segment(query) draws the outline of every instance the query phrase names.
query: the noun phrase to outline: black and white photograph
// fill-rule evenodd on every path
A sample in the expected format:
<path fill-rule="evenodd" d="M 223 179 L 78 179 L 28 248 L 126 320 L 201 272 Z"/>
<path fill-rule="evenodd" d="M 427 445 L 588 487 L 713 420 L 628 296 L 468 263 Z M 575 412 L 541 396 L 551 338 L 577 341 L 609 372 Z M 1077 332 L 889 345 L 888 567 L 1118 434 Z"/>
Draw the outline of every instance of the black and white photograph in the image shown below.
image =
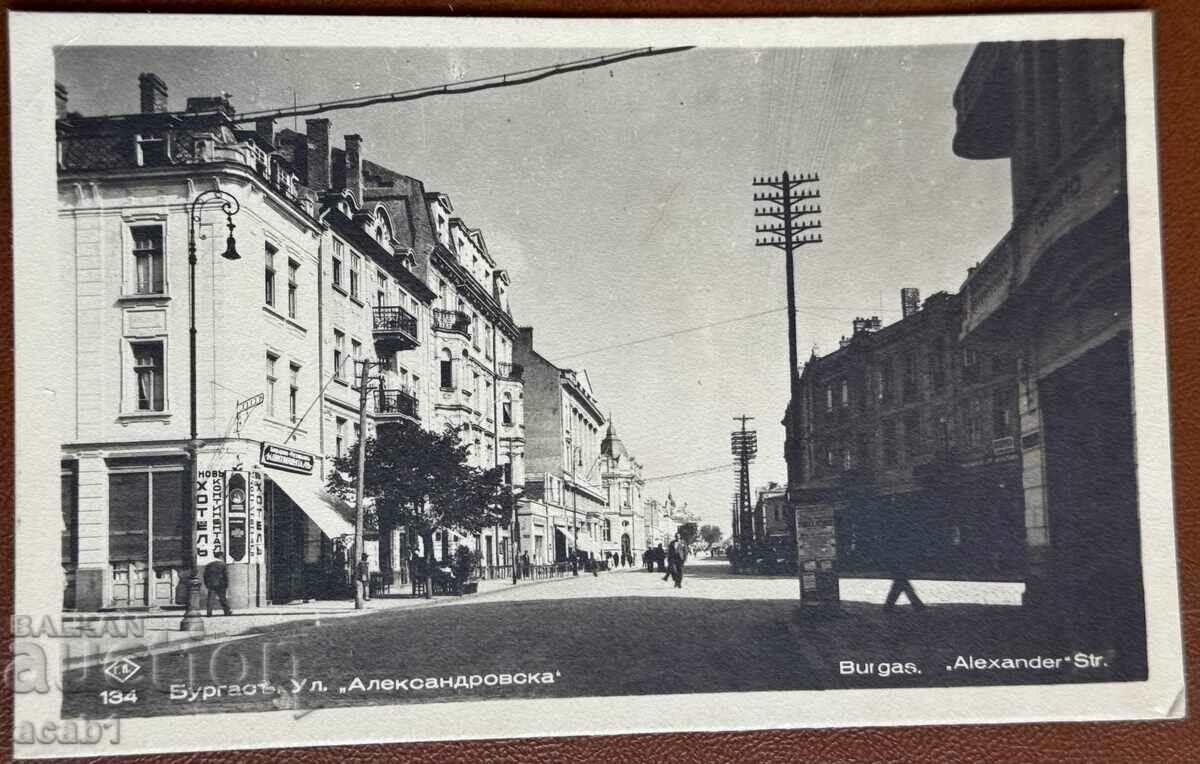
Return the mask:
<path fill-rule="evenodd" d="M 50 678 L 27 674 L 14 721 L 17 757 L 593 732 L 1088 718 L 1174 718 L 1184 713 L 1169 453 L 1148 15 L 1127 14 L 962 20 L 825 20 L 830 37 L 787 22 L 608 25 L 591 38 L 589 21 L 290 19 L 259 18 L 146 17 L 14 15 L 14 140 L 39 147 L 15 170 L 37 188 L 16 207 L 17 579 L 14 649 Z M 63 721 L 48 741 L 31 707 Z"/>

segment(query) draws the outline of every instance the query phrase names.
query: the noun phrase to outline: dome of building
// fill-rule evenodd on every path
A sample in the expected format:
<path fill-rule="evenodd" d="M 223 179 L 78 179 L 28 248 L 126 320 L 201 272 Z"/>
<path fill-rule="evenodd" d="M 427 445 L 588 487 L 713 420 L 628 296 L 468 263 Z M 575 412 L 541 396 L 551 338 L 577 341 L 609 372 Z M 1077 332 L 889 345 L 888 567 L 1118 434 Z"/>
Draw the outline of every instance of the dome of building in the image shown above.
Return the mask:
<path fill-rule="evenodd" d="M 630 457 L 626 448 L 616 432 L 612 421 L 610 418 L 608 425 L 607 431 L 600 448 L 602 455 L 607 456 L 617 461 L 624 460 L 628 460 Z"/>

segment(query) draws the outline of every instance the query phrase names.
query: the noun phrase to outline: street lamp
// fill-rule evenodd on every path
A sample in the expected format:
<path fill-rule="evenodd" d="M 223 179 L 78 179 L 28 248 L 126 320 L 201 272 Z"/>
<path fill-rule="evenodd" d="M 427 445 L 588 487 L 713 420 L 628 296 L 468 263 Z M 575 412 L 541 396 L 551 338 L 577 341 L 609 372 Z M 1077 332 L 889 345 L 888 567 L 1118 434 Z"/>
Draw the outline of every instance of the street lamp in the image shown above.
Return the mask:
<path fill-rule="evenodd" d="M 577 505 L 576 465 L 577 457 L 581 459 L 579 447 L 572 448 L 572 439 L 568 433 L 566 440 L 571 469 L 572 517 L 573 539 L 572 567 L 573 575 L 578 576 L 578 563 L 579 559 Z"/>
<path fill-rule="evenodd" d="M 190 565 L 190 573 L 187 583 L 187 606 L 179 628 L 184 631 L 190 631 L 200 626 L 200 577 L 194 536 L 197 515 L 198 453 L 203 444 L 198 437 L 197 413 L 196 328 L 195 309 L 196 227 L 201 221 L 203 206 L 217 201 L 226 217 L 228 232 L 223 258 L 230 261 L 240 259 L 233 234 L 235 227 L 231 218 L 241 210 L 237 197 L 220 189 L 210 189 L 202 192 L 192 201 L 188 209 L 189 320 L 190 435 L 187 447 L 190 464 L 191 484 L 189 490 L 189 527 L 185 541 Z"/>

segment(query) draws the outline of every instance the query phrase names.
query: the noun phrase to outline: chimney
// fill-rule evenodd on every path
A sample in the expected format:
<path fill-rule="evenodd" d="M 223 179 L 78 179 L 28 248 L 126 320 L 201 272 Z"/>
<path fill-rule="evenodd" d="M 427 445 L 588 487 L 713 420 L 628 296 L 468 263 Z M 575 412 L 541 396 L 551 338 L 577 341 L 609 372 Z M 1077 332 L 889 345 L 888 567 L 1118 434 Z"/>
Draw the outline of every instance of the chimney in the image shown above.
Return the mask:
<path fill-rule="evenodd" d="M 314 191 L 320 193 L 330 189 L 330 154 L 329 135 L 330 121 L 324 118 L 306 119 L 308 184 Z"/>
<path fill-rule="evenodd" d="M 868 324 L 867 329 L 872 332 L 880 330 L 882 325 L 880 317 L 876 316 L 872 316 Z"/>
<path fill-rule="evenodd" d="M 344 136 L 345 144 L 345 161 L 346 165 L 345 178 L 345 187 L 353 196 L 357 204 L 361 206 L 363 202 L 362 145 L 362 137 L 356 134 Z"/>
<path fill-rule="evenodd" d="M 920 308 L 920 294 L 919 289 L 911 287 L 901 289 L 902 318 L 907 318 L 917 313 Z"/>
<path fill-rule="evenodd" d="M 163 113 L 168 111 L 168 90 L 165 82 L 153 73 L 143 73 L 139 75 L 140 99 L 140 107 L 141 113 Z"/>
<path fill-rule="evenodd" d="M 255 121 L 255 136 L 265 149 L 274 149 L 274 120 L 270 118 L 263 118 Z"/>
<path fill-rule="evenodd" d="M 68 96 L 68 92 L 65 86 L 57 82 L 55 83 L 56 119 L 62 119 L 67 116 Z"/>
<path fill-rule="evenodd" d="M 853 333 L 851 334 L 856 335 L 866 330 L 868 323 L 867 319 L 860 317 L 855 317 L 852 323 Z"/>

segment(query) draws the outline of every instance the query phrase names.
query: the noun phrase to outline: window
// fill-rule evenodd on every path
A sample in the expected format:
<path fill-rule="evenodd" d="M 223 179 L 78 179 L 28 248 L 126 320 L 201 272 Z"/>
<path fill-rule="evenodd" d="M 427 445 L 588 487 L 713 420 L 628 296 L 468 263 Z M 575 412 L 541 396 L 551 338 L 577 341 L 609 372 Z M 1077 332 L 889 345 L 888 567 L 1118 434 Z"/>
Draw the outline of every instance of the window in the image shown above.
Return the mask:
<path fill-rule="evenodd" d="M 851 450 L 848 446 L 844 446 L 842 450 L 842 467 L 844 471 L 850 471 L 853 467 L 852 454 Z"/>
<path fill-rule="evenodd" d="M 333 363 L 334 369 L 334 378 L 338 380 L 345 380 L 343 368 L 345 359 L 345 334 L 341 331 L 334 329 L 334 336 Z"/>
<path fill-rule="evenodd" d="M 1012 396 L 1003 391 L 998 391 L 994 394 L 993 407 L 993 438 L 1000 438 L 1012 435 L 1014 418 Z"/>
<path fill-rule="evenodd" d="M 277 380 L 276 371 L 276 364 L 279 357 L 271 353 L 266 353 L 266 415 L 269 417 L 274 417 L 276 412 L 276 384 Z"/>
<path fill-rule="evenodd" d="M 352 386 L 356 389 L 358 388 L 358 383 L 360 364 L 362 361 L 362 342 L 352 339 L 351 342 L 351 353 L 354 365 Z"/>
<path fill-rule="evenodd" d="M 502 424 L 506 426 L 513 426 L 513 401 L 510 393 L 506 392 L 502 400 L 501 417 Z"/>
<path fill-rule="evenodd" d="M 138 165 L 143 166 L 157 166 L 167 164 L 169 160 L 169 156 L 165 135 L 140 134 L 136 137 Z"/>
<path fill-rule="evenodd" d="M 863 466 L 868 465 L 870 456 L 869 451 L 869 444 L 867 434 L 860 431 L 857 435 L 857 445 L 859 464 Z"/>
<path fill-rule="evenodd" d="M 491 359 L 493 354 L 492 346 L 493 344 L 493 337 L 494 327 L 490 324 L 485 325 L 485 338 L 484 349 L 486 358 Z"/>
<path fill-rule="evenodd" d="M 383 306 L 387 304 L 386 294 L 387 288 L 387 278 L 385 273 L 381 270 L 377 270 L 376 275 L 377 284 L 376 299 L 376 306 Z"/>
<path fill-rule="evenodd" d="M 265 244 L 265 283 L 264 300 L 267 305 L 273 307 L 275 306 L 275 266 L 274 259 L 277 251 L 271 244 Z"/>
<path fill-rule="evenodd" d="M 934 344 L 934 349 L 929 359 L 931 384 L 935 392 L 939 392 L 944 389 L 946 380 L 944 361 L 943 356 L 944 352 L 943 341 L 939 337 Z"/>
<path fill-rule="evenodd" d="M 448 309 L 449 305 L 447 295 L 447 283 L 439 279 L 438 286 L 438 306 L 442 309 Z"/>
<path fill-rule="evenodd" d="M 883 451 L 882 455 L 885 466 L 895 466 L 898 461 L 896 435 L 896 423 L 893 419 L 883 422 L 882 429 Z"/>
<path fill-rule="evenodd" d="M 892 400 L 894 384 L 894 376 L 893 363 L 891 358 L 886 358 L 881 363 L 879 373 L 879 397 L 882 402 L 889 402 Z"/>
<path fill-rule="evenodd" d="M 903 363 L 903 373 L 904 377 L 903 386 L 903 396 L 905 401 L 914 401 L 918 398 L 919 392 L 918 385 L 917 356 L 913 353 L 908 353 L 904 356 Z"/>
<path fill-rule="evenodd" d="M 289 259 L 288 264 L 288 285 L 287 302 L 288 316 L 293 319 L 297 317 L 298 303 L 298 273 L 299 263 Z"/>
<path fill-rule="evenodd" d="M 449 389 L 453 388 L 453 362 L 449 349 L 443 349 L 439 365 L 440 375 L 440 387 L 444 389 Z"/>
<path fill-rule="evenodd" d="M 351 260 L 349 290 L 350 296 L 357 299 L 359 296 L 359 287 L 361 268 L 361 256 L 356 253 L 352 253 Z"/>
<path fill-rule="evenodd" d="M 832 385 L 827 385 L 825 390 L 826 406 L 826 412 L 832 412 L 834 407 L 834 393 Z"/>
<path fill-rule="evenodd" d="M 978 380 L 979 373 L 976 350 L 968 348 L 963 348 L 962 355 L 963 378 L 965 382 L 972 383 Z"/>
<path fill-rule="evenodd" d="M 481 333 L 479 329 L 480 322 L 479 315 L 473 312 L 471 322 L 471 333 L 474 347 L 478 350 L 480 346 L 481 337 Z"/>
<path fill-rule="evenodd" d="M 359 422 L 355 422 L 353 426 L 354 439 L 354 443 L 356 446 L 361 439 L 362 432 L 361 431 L 361 425 Z"/>
<path fill-rule="evenodd" d="M 344 455 L 347 419 L 340 417 L 336 417 L 335 422 L 335 455 L 339 458 Z"/>
<path fill-rule="evenodd" d="M 342 288 L 344 280 L 343 265 L 345 257 L 345 249 L 344 244 L 340 241 L 334 239 L 332 251 L 332 282 L 335 287 Z"/>
<path fill-rule="evenodd" d="M 612 524 L 611 519 L 605 517 L 603 525 L 603 541 L 610 542 L 612 539 Z"/>
<path fill-rule="evenodd" d="M 164 280 L 163 236 L 161 226 L 138 226 L 131 229 L 135 271 L 135 293 L 140 295 L 149 294 L 161 294 L 165 291 Z"/>
<path fill-rule="evenodd" d="M 299 378 L 300 366 L 294 363 L 289 365 L 290 374 L 289 397 L 289 409 L 290 421 L 295 424 L 298 420 L 299 414 L 298 410 L 299 396 Z"/>
<path fill-rule="evenodd" d="M 834 465 L 835 461 L 835 453 L 832 447 L 826 449 L 826 454 L 825 461 L 826 467 L 832 469 Z"/>
<path fill-rule="evenodd" d="M 980 445 L 982 441 L 982 430 L 983 426 L 982 417 L 982 406 L 978 398 L 969 401 L 965 417 L 966 418 L 965 425 L 967 445 L 970 447 L 976 447 Z"/>
<path fill-rule="evenodd" d="M 916 455 L 923 451 L 923 438 L 920 426 L 920 419 L 918 413 L 909 411 L 904 417 L 904 421 L 906 448 L 906 452 L 910 460 Z"/>
<path fill-rule="evenodd" d="M 841 408 L 848 408 L 850 404 L 850 394 L 848 381 L 844 379 L 840 382 L 841 394 Z"/>
<path fill-rule="evenodd" d="M 183 541 L 186 531 L 188 474 L 180 462 L 116 467 L 108 475 L 109 530 L 108 535 L 108 558 L 113 571 L 113 605 L 130 605 L 173 604 L 175 591 L 174 583 L 180 578 L 184 564 Z M 209 532 L 208 520 L 197 518 L 196 530 L 199 534 Z M 198 561 L 202 565 L 207 561 L 202 558 Z"/>
<path fill-rule="evenodd" d="M 161 341 L 131 343 L 134 378 L 138 411 L 165 411 L 165 386 L 163 345 Z"/>

